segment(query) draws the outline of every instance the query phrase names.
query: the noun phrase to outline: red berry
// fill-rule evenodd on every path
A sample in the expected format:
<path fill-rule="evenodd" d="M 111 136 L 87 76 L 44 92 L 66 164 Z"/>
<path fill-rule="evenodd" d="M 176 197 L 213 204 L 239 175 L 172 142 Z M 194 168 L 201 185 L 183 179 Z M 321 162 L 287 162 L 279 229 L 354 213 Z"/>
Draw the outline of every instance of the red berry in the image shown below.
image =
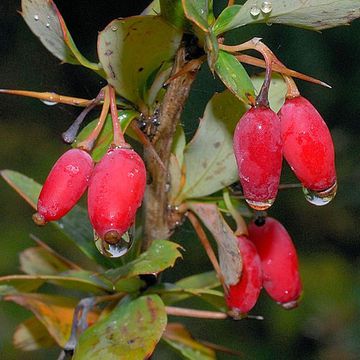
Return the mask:
<path fill-rule="evenodd" d="M 78 149 L 71 149 L 64 153 L 57 161 L 51 170 L 42 188 L 37 205 L 37 213 L 33 215 L 33 220 L 39 225 L 44 225 L 46 222 L 60 219 L 72 209 L 81 197 L 87 188 L 90 177 L 93 170 L 93 161 L 90 155 L 85 151 Z"/>
<path fill-rule="evenodd" d="M 277 115 L 270 108 L 261 107 L 259 108 L 252 108 L 246 112 L 237 124 L 234 135 L 234 151 L 237 162 L 240 180 L 246 200 L 251 207 L 258 210 L 264 210 L 270 207 L 274 201 L 277 193 L 279 184 L 282 164 L 282 147 L 280 121 Z"/>
<path fill-rule="evenodd" d="M 238 314 L 247 314 L 255 305 L 259 296 L 262 285 L 262 278 L 261 261 L 253 243 L 244 236 L 238 236 L 238 245 L 242 256 L 243 264 L 242 274 L 238 283 L 229 287 L 229 291 L 226 300 L 230 309 Z"/>
<path fill-rule="evenodd" d="M 320 198 L 325 197 L 324 201 L 311 201 L 311 196 L 307 199 L 318 205 L 323 205 L 331 200 L 336 191 L 336 177 L 334 149 L 332 138 L 328 128 L 321 116 L 311 103 L 303 97 L 300 96 L 295 98 L 286 100 L 279 113 L 281 121 L 281 129 L 285 158 L 303 185 L 307 189 L 307 193 L 317 192 Z"/>
<path fill-rule="evenodd" d="M 109 243 L 117 243 L 134 222 L 136 211 L 140 207 L 144 194 L 146 183 L 146 171 L 144 163 L 140 156 L 132 149 L 119 147 L 110 149 L 95 167 L 89 186 L 88 195 L 88 211 L 91 223 L 99 237 Z"/>
<path fill-rule="evenodd" d="M 251 223 L 248 228 L 249 234 L 249 239 L 254 242 L 262 263 L 263 277 L 263 286 L 272 299 L 279 303 L 285 308 L 290 309 L 297 306 L 297 302 L 302 292 L 302 286 L 299 272 L 297 255 L 296 250 L 290 236 L 284 227 L 276 220 L 272 218 L 266 218 L 265 224 L 258 227 L 255 223 Z"/>

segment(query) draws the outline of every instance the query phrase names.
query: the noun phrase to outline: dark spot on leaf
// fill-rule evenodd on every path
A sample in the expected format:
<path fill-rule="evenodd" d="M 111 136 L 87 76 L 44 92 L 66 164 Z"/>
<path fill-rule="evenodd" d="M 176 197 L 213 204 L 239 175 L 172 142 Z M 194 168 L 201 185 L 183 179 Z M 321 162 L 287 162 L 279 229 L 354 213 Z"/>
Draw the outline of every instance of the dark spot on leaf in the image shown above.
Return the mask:
<path fill-rule="evenodd" d="M 216 142 L 212 145 L 216 148 L 219 148 L 221 144 L 218 140 L 217 142 Z"/>
<path fill-rule="evenodd" d="M 111 44 L 111 42 L 109 41 L 105 41 L 105 46 L 110 46 Z"/>
<path fill-rule="evenodd" d="M 113 54 L 113 51 L 109 49 L 105 51 L 107 52 L 104 53 L 105 56 L 109 56 Z"/>
<path fill-rule="evenodd" d="M 138 72 L 142 72 L 144 69 L 145 68 L 141 67 L 138 69 Z"/>
<path fill-rule="evenodd" d="M 109 64 L 108 67 L 110 71 L 110 74 L 113 79 L 116 79 L 116 75 L 111 64 Z"/>
<path fill-rule="evenodd" d="M 147 299 L 147 305 L 150 312 L 151 317 L 151 321 L 154 323 L 157 317 L 157 313 L 155 305 L 153 301 L 149 296 Z"/>
<path fill-rule="evenodd" d="M 133 344 L 135 341 L 135 339 L 130 339 L 126 342 L 130 345 Z"/>

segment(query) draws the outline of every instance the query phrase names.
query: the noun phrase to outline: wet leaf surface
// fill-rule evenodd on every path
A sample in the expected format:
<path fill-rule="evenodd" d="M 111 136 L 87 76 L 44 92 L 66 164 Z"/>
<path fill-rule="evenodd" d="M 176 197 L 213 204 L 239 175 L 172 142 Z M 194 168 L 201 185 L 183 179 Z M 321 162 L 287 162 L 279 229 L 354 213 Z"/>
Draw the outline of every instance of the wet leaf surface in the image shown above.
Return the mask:
<path fill-rule="evenodd" d="M 16 348 L 25 351 L 32 351 L 44 348 L 48 348 L 56 345 L 55 341 L 50 335 L 45 326 L 35 317 L 31 317 L 18 325 L 13 335 L 13 343 Z"/>
<path fill-rule="evenodd" d="M 186 173 L 186 183 L 181 193 L 178 198 L 179 203 L 185 199 L 190 198 L 195 198 L 211 194 L 235 182 L 238 178 L 236 162 L 233 152 L 233 133 L 236 125 L 240 118 L 246 110 L 245 105 L 228 91 L 214 95 L 207 105 L 203 117 L 200 121 L 199 128 L 190 143 L 186 146 L 184 154 L 184 166 Z"/>
<path fill-rule="evenodd" d="M 182 0 L 183 9 L 184 9 L 185 16 L 205 33 L 209 32 L 208 15 L 209 17 L 209 0 Z"/>
<path fill-rule="evenodd" d="M 99 34 L 98 41 L 98 55 L 101 63 L 106 73 L 108 82 L 115 87 L 116 91 L 122 96 L 128 100 L 141 107 L 144 102 L 143 95 L 145 86 L 150 75 L 164 63 L 172 59 L 180 43 L 181 37 L 181 32 L 170 25 L 159 16 L 134 16 L 123 19 L 118 19 L 113 21 Z"/>
<path fill-rule="evenodd" d="M 264 12 L 263 2 L 254 3 L 252 0 L 248 0 L 243 6 L 236 5 L 226 8 L 219 16 L 214 26 L 214 30 L 217 35 L 232 29 L 249 24 L 260 23 L 268 23 L 285 24 L 312 30 L 320 30 L 348 24 L 353 20 L 360 17 L 360 8 L 358 0 L 344 0 L 340 1 L 328 0 L 293 0 L 267 1 L 270 4 Z"/>
<path fill-rule="evenodd" d="M 224 276 L 225 284 L 228 286 L 237 284 L 241 275 L 242 267 L 242 261 L 237 239 L 232 230 L 226 222 L 215 204 L 190 202 L 189 205 L 190 209 L 196 214 L 211 233 L 215 240 L 218 246 L 219 261 L 222 272 Z"/>
<path fill-rule="evenodd" d="M 156 345 L 160 339 L 166 327 L 167 319 L 164 305 L 158 296 L 153 295 L 151 296 L 144 296 L 132 301 L 120 303 L 109 315 L 87 330 L 81 335 L 73 359 L 76 360 L 85 360 L 99 359 L 116 360 L 120 359 L 125 360 L 132 360 L 147 359 L 152 353 Z"/>
<path fill-rule="evenodd" d="M 45 47 L 55 56 L 63 62 L 79 65 L 80 64 L 97 72 L 102 76 L 102 72 L 98 64 L 91 63 L 88 60 L 84 58 L 77 48 L 66 26 L 65 22 L 55 4 L 52 0 L 22 0 L 22 11 L 21 13 L 25 21 L 32 31 L 40 40 Z"/>

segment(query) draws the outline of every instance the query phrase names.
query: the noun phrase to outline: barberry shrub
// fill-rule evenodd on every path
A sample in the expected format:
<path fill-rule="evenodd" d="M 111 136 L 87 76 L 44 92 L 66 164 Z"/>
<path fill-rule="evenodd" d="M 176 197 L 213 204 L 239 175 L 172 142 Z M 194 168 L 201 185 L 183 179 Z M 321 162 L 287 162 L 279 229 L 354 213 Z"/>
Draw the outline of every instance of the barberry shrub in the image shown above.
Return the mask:
<path fill-rule="evenodd" d="M 263 287 L 273 300 L 289 310 L 299 304 L 302 287 L 294 241 L 279 221 L 267 216 L 279 190 L 283 158 L 290 164 L 304 189 L 305 198 L 314 205 L 325 205 L 335 197 L 337 187 L 333 141 L 325 122 L 311 103 L 300 95 L 293 79 L 298 78 L 326 88 L 327 83 L 287 68 L 258 37 L 236 45 L 228 45 L 227 36 L 231 30 L 258 23 L 274 23 L 319 30 L 347 24 L 360 16 L 358 0 L 351 0 L 335 5 L 333 1 L 244 1 L 241 6 L 230 0 L 214 15 L 212 0 L 154 0 L 140 15 L 115 19 L 99 32 L 97 46 L 98 61 L 91 62 L 80 53 L 58 9 L 52 0 L 22 0 L 21 14 L 29 27 L 48 50 L 62 62 L 82 66 L 102 77 L 106 84 L 90 99 L 12 89 L 0 89 L 1 93 L 33 97 L 52 104 L 59 103 L 82 107 L 83 111 L 61 136 L 72 148 L 59 158 L 43 185 L 13 170 L 2 170 L 2 177 L 37 211 L 33 218 L 37 225 L 56 226 L 89 260 L 92 266 L 75 264 L 36 238 L 37 246 L 20 253 L 21 268 L 25 274 L 0 277 L 0 295 L 3 300 L 15 302 L 35 315 L 19 325 L 14 334 L 14 345 L 26 352 L 55 345 L 60 347 L 60 359 L 149 359 L 160 340 L 186 359 L 216 359 L 218 350 L 238 356 L 237 350 L 194 339 L 184 324 L 172 321 L 172 316 L 223 320 L 263 317 L 251 314 Z M 215 271 L 194 274 L 171 283 L 162 281 L 161 273 L 181 261 L 185 248 L 171 239 L 186 222 L 190 222 Z M 223 83 L 225 90 L 213 94 L 191 139 L 180 120 L 200 68 L 212 74 Z M 176 303 L 196 297 L 204 308 L 187 308 Z M 259 75 L 249 76 L 245 63 L 266 70 Z M 68 289 L 63 295 L 54 295 L 45 284 Z M 87 207 L 77 204 L 87 191 Z M 243 53 L 249 50 L 257 51 L 260 57 Z M 95 117 L 96 108 L 101 114 Z"/>

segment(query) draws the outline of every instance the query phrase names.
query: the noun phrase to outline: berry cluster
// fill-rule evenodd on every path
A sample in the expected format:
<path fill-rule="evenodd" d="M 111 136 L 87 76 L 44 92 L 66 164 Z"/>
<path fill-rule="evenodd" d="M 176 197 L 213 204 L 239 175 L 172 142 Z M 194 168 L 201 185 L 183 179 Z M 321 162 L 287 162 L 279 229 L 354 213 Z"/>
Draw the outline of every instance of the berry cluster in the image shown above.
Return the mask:
<path fill-rule="evenodd" d="M 32 216 L 37 225 L 43 225 L 48 222 L 58 220 L 68 213 L 75 206 L 88 187 L 88 212 L 91 223 L 98 236 L 110 244 L 116 244 L 130 227 L 134 221 L 136 212 L 141 204 L 145 189 L 146 181 L 146 170 L 142 159 L 132 148 L 111 147 L 105 155 L 95 167 L 92 158 L 86 151 L 79 149 L 73 149 L 68 151 L 59 158 L 48 175 L 40 194 L 37 205 L 37 212 Z"/>
<path fill-rule="evenodd" d="M 335 195 L 337 186 L 334 157 L 334 149 L 330 132 L 321 116 L 310 102 L 301 96 L 286 99 L 278 114 L 265 106 L 256 106 L 245 113 L 238 123 L 234 135 L 234 151 L 237 162 L 240 180 L 247 203 L 256 210 L 266 210 L 272 205 L 275 199 L 279 186 L 283 155 L 302 184 L 306 199 L 315 205 L 326 205 Z"/>
<path fill-rule="evenodd" d="M 244 315 L 250 311 L 255 305 L 259 296 L 262 286 L 272 299 L 278 303 L 286 309 L 291 309 L 297 306 L 302 290 L 302 286 L 299 271 L 297 255 L 295 248 L 290 236 L 284 227 L 276 220 L 272 218 L 267 218 L 264 224 L 259 224 L 255 221 L 248 226 L 249 236 L 238 236 L 238 242 L 239 248 L 243 261 L 243 270 L 239 281 L 236 285 L 230 286 L 226 299 L 230 309 L 239 316 Z"/>

